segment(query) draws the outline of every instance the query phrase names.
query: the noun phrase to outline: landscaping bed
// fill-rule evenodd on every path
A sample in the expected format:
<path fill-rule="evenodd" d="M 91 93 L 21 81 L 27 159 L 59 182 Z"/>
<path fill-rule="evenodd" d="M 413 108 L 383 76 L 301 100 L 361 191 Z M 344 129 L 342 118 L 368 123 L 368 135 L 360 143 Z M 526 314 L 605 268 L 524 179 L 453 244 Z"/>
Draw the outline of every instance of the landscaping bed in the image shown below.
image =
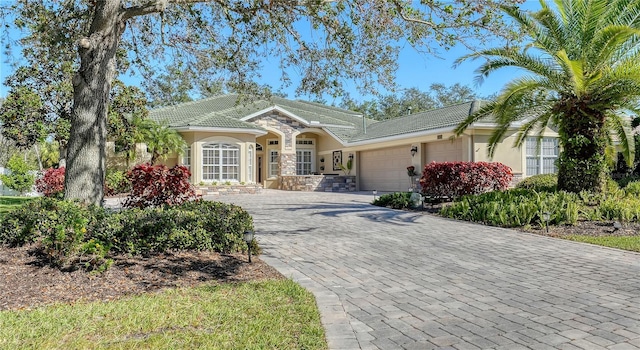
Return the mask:
<path fill-rule="evenodd" d="M 252 259 L 254 263 L 248 264 L 246 254 L 224 254 L 207 251 L 179 251 L 145 257 L 115 256 L 113 265 L 103 273 L 88 272 L 82 269 L 71 271 L 62 271 L 58 268 L 48 266 L 40 257 L 36 245 L 30 245 L 16 248 L 0 247 L 0 291 L 0 310 L 19 309 L 29 309 L 48 304 L 59 303 L 70 303 L 78 301 L 106 301 L 148 292 L 154 292 L 173 287 L 188 287 L 204 283 L 215 284 L 219 283 L 256 281 L 284 278 L 276 270 L 257 258 Z"/>

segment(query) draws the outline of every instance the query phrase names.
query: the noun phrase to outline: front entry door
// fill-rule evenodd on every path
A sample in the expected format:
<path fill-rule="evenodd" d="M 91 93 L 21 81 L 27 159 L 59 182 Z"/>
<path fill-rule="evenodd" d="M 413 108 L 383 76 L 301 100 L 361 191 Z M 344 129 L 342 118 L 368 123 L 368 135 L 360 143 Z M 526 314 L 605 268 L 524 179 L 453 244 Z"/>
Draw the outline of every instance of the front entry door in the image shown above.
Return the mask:
<path fill-rule="evenodd" d="M 258 156 L 257 159 L 257 161 L 258 183 L 262 184 L 262 156 Z"/>

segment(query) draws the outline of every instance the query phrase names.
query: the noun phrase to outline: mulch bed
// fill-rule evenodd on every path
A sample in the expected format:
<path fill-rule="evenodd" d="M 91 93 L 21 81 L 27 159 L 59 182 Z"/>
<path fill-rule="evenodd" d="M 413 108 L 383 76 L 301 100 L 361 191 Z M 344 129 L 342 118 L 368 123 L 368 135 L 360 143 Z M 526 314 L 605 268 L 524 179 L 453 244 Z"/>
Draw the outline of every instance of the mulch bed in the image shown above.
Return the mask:
<path fill-rule="evenodd" d="M 183 251 L 145 257 L 115 256 L 113 265 L 104 273 L 93 273 L 80 270 L 65 272 L 50 266 L 39 257 L 37 247 L 33 245 L 19 248 L 0 247 L 0 310 L 30 309 L 52 303 L 71 303 L 79 301 L 109 301 L 125 296 L 158 291 L 169 288 L 193 286 L 204 283 L 229 283 L 284 278 L 281 274 L 255 256 L 253 262 L 249 265 L 246 254 L 221 254 L 213 252 L 197 252 Z"/>
<path fill-rule="evenodd" d="M 545 227 L 538 227 L 522 231 L 554 237 L 560 237 L 572 235 L 578 235 L 598 237 L 605 236 L 640 236 L 640 223 L 626 223 L 622 225 L 622 228 L 616 230 L 613 225 L 613 222 L 600 222 L 582 221 L 572 226 L 568 225 L 554 226 L 549 226 L 549 232 L 547 233 Z"/>

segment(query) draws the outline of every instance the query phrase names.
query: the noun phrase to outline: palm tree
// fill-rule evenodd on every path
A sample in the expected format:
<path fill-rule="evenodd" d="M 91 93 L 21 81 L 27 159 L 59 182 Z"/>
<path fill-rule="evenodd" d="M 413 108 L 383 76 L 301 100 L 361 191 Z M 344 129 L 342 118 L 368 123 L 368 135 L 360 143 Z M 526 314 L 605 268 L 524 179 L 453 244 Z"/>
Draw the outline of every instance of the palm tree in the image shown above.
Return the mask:
<path fill-rule="evenodd" d="M 151 164 L 155 164 L 160 158 L 165 159 L 171 154 L 182 154 L 187 147 L 186 143 L 182 137 L 174 130 L 170 129 L 166 124 L 157 123 L 149 119 L 145 119 L 137 125 L 140 130 L 141 136 L 139 136 L 147 146 L 147 149 L 152 155 L 150 162 Z"/>
<path fill-rule="evenodd" d="M 490 102 L 458 126 L 456 132 L 459 136 L 468 126 L 482 118 L 493 118 L 498 126 L 490 139 L 489 153 L 493 155 L 496 145 L 501 141 L 513 122 L 520 120 L 524 123 L 518 132 L 515 145 L 520 148 L 529 134 L 535 134 L 540 141 L 546 127 L 557 127 L 562 151 L 558 160 L 558 189 L 574 192 L 585 190 L 600 191 L 606 175 L 605 149 L 612 144 L 612 135 L 616 136 L 628 164 L 633 163 L 634 145 L 629 126 L 629 114 L 637 114 L 640 95 L 640 0 L 556 0 L 554 9 L 545 1 L 541 0 L 541 11 L 526 12 L 514 7 L 501 8 L 526 33 L 527 41 L 521 49 L 506 47 L 483 50 L 460 58 L 458 64 L 467 59 L 486 58 L 486 62 L 480 66 L 478 80 L 503 67 L 515 67 L 525 70 L 528 74 L 507 84 L 494 101 Z"/>

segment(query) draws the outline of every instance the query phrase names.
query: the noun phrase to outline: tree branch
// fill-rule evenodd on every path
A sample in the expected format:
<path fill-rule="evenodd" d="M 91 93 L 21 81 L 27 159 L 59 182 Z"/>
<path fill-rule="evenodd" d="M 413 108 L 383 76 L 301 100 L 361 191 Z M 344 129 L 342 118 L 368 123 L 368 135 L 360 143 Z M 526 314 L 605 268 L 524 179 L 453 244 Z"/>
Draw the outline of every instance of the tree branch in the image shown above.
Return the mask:
<path fill-rule="evenodd" d="M 400 18 L 408 22 L 416 23 L 428 26 L 433 28 L 437 26 L 434 23 L 420 19 L 407 17 L 403 12 L 402 4 L 401 3 L 397 1 L 392 1 L 395 6 L 397 11 Z"/>
<path fill-rule="evenodd" d="M 127 20 L 127 19 L 138 16 L 141 16 L 153 13 L 162 12 L 166 9 L 167 0 L 155 0 L 144 4 L 127 8 L 123 8 L 122 12 L 123 14 L 123 19 Z"/>

